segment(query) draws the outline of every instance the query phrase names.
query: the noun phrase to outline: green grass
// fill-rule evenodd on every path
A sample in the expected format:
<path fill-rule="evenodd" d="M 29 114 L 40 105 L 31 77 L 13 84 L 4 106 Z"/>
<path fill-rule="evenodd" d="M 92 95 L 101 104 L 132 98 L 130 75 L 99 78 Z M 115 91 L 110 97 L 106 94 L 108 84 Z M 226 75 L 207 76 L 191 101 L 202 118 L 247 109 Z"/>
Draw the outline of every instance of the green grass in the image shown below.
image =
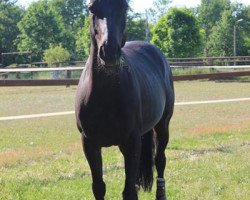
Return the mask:
<path fill-rule="evenodd" d="M 250 162 L 249 158 L 250 152 L 250 101 L 219 104 L 200 105 L 186 106 L 176 106 L 171 125 L 171 134 L 169 146 L 166 152 L 168 160 L 165 176 L 167 180 L 167 190 L 169 199 L 177 200 L 210 200 L 239 199 L 247 200 L 250 195 Z M 89 167 L 83 155 L 80 140 L 80 136 L 76 128 L 74 115 L 35 119 L 0 122 L 0 199 L 7 200 L 62 199 L 93 199 L 91 188 L 91 177 Z M 74 104 L 75 87 L 33 87 L 27 88 L 21 87 L 19 88 L 0 88 L 0 116 L 29 114 L 73 110 Z M 249 89 L 250 83 L 221 83 L 201 81 L 194 81 L 190 82 L 175 82 L 176 102 L 201 100 L 249 97 Z M 124 184 L 123 158 L 117 147 L 103 148 L 104 172 L 104 178 L 107 185 L 106 199 L 120 199 Z M 140 192 L 139 199 L 154 200 L 155 190 L 155 184 L 152 193 Z"/>
<path fill-rule="evenodd" d="M 173 75 L 183 75 L 200 74 L 214 73 L 227 72 L 232 72 L 239 71 L 239 69 L 235 69 L 219 68 L 203 68 L 195 67 L 197 68 L 193 67 L 194 68 L 190 67 L 192 68 L 172 68 Z M 246 69 L 240 69 L 240 71 L 244 70 L 248 70 Z M 237 80 L 237 78 L 236 77 L 232 78 Z"/>
<path fill-rule="evenodd" d="M 62 111 L 73 110 L 74 108 L 74 98 L 76 90 L 76 87 L 68 87 L 70 88 L 62 87 L 19 87 L 13 88 L 5 87 L 0 89 L 0 97 L 1 95 L 0 104 L 0 116 L 20 115 L 25 114 L 31 114 Z"/>
<path fill-rule="evenodd" d="M 185 69 L 177 68 L 172 68 L 173 75 L 187 75 L 196 74 L 211 73 L 220 72 L 220 70 L 207 69 L 201 68 L 189 68 L 191 69 L 183 68 Z"/>
<path fill-rule="evenodd" d="M 249 132 L 243 132 L 237 133 L 234 132 L 230 133 L 222 133 L 200 136 L 195 136 L 178 139 L 176 139 L 171 142 L 167 151 L 168 159 L 166 174 L 168 185 L 168 194 L 171 199 L 248 199 L 249 195 L 249 187 L 250 181 L 249 170 L 250 136 Z M 92 199 L 90 174 L 87 163 L 82 157 L 80 144 L 76 142 L 75 144 L 61 145 L 57 146 L 59 147 L 38 149 L 33 147 L 30 151 L 26 151 L 24 155 L 20 154 L 20 159 L 3 164 L 1 168 L 1 174 L 0 189 L 4 199 Z M 124 183 L 123 160 L 117 148 L 114 147 L 104 150 L 104 178 L 107 184 L 107 199 L 119 199 Z M 153 199 L 154 192 L 150 194 L 140 192 L 140 199 Z"/>

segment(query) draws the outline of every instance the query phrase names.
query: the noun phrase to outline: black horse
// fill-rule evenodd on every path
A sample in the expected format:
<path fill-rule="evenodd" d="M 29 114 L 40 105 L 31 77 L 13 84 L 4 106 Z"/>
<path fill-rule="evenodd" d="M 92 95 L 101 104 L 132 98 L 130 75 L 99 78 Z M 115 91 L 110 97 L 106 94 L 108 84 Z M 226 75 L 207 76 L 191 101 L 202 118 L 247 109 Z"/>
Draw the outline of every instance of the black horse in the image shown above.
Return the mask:
<path fill-rule="evenodd" d="M 89 7 L 91 19 L 91 48 L 89 57 L 79 82 L 76 99 L 76 113 L 77 125 L 82 137 L 83 149 L 91 170 L 93 183 L 92 187 L 94 195 L 97 200 L 103 200 L 105 195 L 105 185 L 103 178 L 101 148 L 115 145 L 119 146 L 125 160 L 125 170 L 126 176 L 125 187 L 123 193 L 123 200 L 134 200 L 138 199 L 137 192 L 140 186 L 147 191 L 151 191 L 153 180 L 153 166 L 155 162 L 157 173 L 157 183 L 156 200 L 166 200 L 165 190 L 164 171 L 166 163 L 165 150 L 169 140 L 169 122 L 173 113 L 174 103 L 174 93 L 172 75 L 171 70 L 165 58 L 158 48 L 147 43 L 138 41 L 125 43 L 126 37 L 125 33 L 126 19 L 126 15 L 128 7 L 126 0 L 91 0 Z"/>

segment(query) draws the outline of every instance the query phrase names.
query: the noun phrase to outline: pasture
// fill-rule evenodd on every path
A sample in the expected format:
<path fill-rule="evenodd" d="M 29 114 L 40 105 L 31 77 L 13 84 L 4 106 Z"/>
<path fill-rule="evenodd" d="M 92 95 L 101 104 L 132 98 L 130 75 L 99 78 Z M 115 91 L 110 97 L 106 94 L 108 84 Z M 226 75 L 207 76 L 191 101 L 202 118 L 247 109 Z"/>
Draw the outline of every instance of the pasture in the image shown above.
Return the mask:
<path fill-rule="evenodd" d="M 167 192 L 170 199 L 177 200 L 232 200 L 237 199 L 246 200 L 250 197 L 250 101 L 225 103 L 176 106 L 170 129 L 170 142 L 166 153 L 168 160 L 165 175 L 167 179 Z M 91 188 L 91 179 L 89 167 L 83 155 L 81 146 L 79 133 L 76 128 L 74 115 L 6 121 L 0 121 L 0 199 L 6 200 L 61 199 L 88 200 L 93 199 Z M 5 116 L 21 115 L 54 112 L 69 111 L 74 109 L 74 98 L 76 87 L 20 87 L 16 88 L 0 88 L 0 117 Z M 234 82 L 186 81 L 184 82 L 175 82 L 176 102 L 182 102 L 250 97 L 250 82 Z M 117 147 L 103 149 L 104 169 L 104 179 L 107 185 L 106 199 L 110 200 L 121 199 L 121 194 L 124 182 L 123 158 Z M 153 200 L 155 193 L 146 193 L 140 192 L 139 199 Z"/>

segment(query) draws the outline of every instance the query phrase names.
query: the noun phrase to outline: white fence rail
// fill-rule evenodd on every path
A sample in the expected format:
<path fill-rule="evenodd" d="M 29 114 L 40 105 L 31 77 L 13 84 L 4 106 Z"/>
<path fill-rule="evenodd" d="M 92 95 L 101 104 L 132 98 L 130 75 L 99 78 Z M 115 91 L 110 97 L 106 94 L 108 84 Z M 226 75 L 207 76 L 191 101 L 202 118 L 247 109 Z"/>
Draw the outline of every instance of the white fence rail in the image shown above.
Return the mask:
<path fill-rule="evenodd" d="M 68 115 L 72 115 L 76 113 L 73 111 L 65 111 L 63 112 L 43 113 L 30 115 L 9 116 L 4 117 L 0 117 L 0 121 L 6 121 L 24 119 L 40 118 L 47 117 L 61 116 Z M 205 104 L 230 103 L 234 102 L 236 103 L 244 101 L 250 101 L 250 97 L 246 97 L 246 98 L 227 99 L 216 100 L 202 101 L 182 102 L 176 102 L 175 105 L 177 106 L 181 106 L 194 105 Z"/>
<path fill-rule="evenodd" d="M 44 72 L 61 71 L 68 71 L 81 70 L 84 68 L 82 67 L 69 67 L 71 66 L 67 67 L 53 68 L 22 68 L 18 69 L 20 68 L 8 69 L 0 69 L 0 73 L 14 73 L 31 72 Z"/>
<path fill-rule="evenodd" d="M 0 73 L 13 73 L 38 72 L 44 72 L 61 71 L 70 71 L 83 70 L 84 67 L 74 67 L 68 66 L 68 67 L 50 68 L 22 68 L 4 69 L 0 69 Z M 250 67 L 250 65 L 244 65 L 240 66 L 172 66 L 170 67 L 174 69 L 183 68 L 193 68 L 210 69 L 249 69 Z"/>

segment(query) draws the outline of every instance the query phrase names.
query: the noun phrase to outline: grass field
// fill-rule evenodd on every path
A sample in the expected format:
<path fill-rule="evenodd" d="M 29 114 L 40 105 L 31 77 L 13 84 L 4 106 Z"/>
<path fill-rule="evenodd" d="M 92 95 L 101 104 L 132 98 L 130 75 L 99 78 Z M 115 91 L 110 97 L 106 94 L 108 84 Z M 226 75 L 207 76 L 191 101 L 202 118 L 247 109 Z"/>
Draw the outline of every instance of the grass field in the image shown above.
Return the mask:
<path fill-rule="evenodd" d="M 165 176 L 167 180 L 167 191 L 169 199 L 188 200 L 233 200 L 237 199 L 245 200 L 250 198 L 250 101 L 216 104 L 176 106 L 171 125 L 171 139 L 166 153 L 168 160 Z M 91 188 L 91 179 L 88 165 L 82 153 L 79 133 L 76 128 L 74 115 L 23 120 L 0 121 L 0 200 L 32 200 L 36 199 L 85 200 L 93 199 Z M 18 88 L 0 88 L 0 117 L 6 116 L 65 111 L 74 110 L 74 98 L 76 87 L 25 87 Z M 223 99 L 250 97 L 250 82 L 233 82 L 190 81 L 192 82 L 175 82 L 176 102 Z M 121 199 L 124 182 L 123 159 L 117 147 L 103 148 L 104 170 L 104 178 L 107 185 L 106 199 L 111 200 Z M 152 193 L 140 192 L 139 199 L 154 200 L 155 186 Z"/>

